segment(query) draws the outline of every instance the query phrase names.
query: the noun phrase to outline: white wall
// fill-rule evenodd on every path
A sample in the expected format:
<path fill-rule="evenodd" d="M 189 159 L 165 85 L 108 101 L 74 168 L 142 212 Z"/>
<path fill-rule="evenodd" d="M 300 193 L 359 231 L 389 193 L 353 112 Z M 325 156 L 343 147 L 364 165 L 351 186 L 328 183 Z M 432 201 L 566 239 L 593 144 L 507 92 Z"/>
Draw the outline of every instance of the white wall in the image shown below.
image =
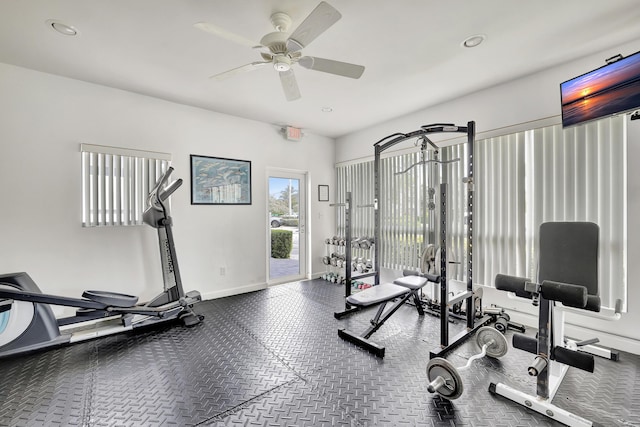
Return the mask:
<path fill-rule="evenodd" d="M 104 289 L 141 295 L 142 301 L 161 291 L 162 280 L 156 231 L 148 226 L 81 228 L 81 203 L 80 142 L 173 153 L 174 178 L 184 178 L 184 186 L 171 197 L 175 242 L 185 290 L 198 289 L 209 299 L 266 287 L 267 227 L 266 168 L 273 167 L 308 171 L 312 189 L 319 184 L 334 186 L 335 143 L 332 139 L 308 134 L 299 142 L 286 141 L 278 132 L 278 127 L 164 101 L 140 95 L 0 63 L 0 237 L 0 273 L 27 271 L 45 292 L 76 296 L 84 289 Z M 252 206 L 191 206 L 190 201 L 189 154 L 234 158 L 252 161 Z M 313 263 L 309 270 L 315 274 L 323 272 L 324 238 L 334 231 L 334 218 L 327 203 L 319 203 L 311 190 L 309 230 Z M 226 276 L 220 276 L 220 267 L 225 267 Z"/>
<path fill-rule="evenodd" d="M 520 129 L 532 127 L 531 122 L 554 124 L 560 123 L 559 83 L 603 65 L 605 59 L 619 53 L 625 56 L 640 50 L 640 40 L 603 52 L 504 84 L 483 90 L 467 96 L 430 108 L 419 111 L 340 138 L 336 142 L 336 159 L 338 163 L 351 161 L 355 159 L 373 157 L 373 144 L 387 135 L 397 132 L 409 132 L 417 129 L 422 125 L 433 123 L 451 123 L 462 125 L 473 119 L 476 123 L 476 128 L 480 137 L 494 131 L 498 134 L 512 132 L 503 128 L 515 126 Z M 595 320 L 568 316 L 567 332 L 578 338 L 585 338 L 597 335 L 605 345 L 640 354 L 640 298 L 640 287 L 635 283 L 640 275 L 640 265 L 635 261 L 640 258 L 640 225 L 637 220 L 640 216 L 640 168 L 635 167 L 635 163 L 640 157 L 640 120 L 629 122 L 628 183 L 628 310 L 619 321 Z M 514 320 L 534 325 L 536 319 L 528 314 L 534 311 L 527 305 L 507 299 L 501 293 L 491 289 L 484 289 L 484 304 L 493 303 L 516 310 Z M 575 327 L 579 324 L 589 329 Z"/>

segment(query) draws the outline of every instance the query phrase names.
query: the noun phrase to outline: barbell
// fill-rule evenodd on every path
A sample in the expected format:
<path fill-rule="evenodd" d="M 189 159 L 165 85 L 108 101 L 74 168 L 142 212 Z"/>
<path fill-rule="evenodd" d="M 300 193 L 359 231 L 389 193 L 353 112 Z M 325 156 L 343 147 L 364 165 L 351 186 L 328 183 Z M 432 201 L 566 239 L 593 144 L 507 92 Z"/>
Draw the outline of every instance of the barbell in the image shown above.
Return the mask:
<path fill-rule="evenodd" d="M 505 355 L 508 350 L 508 342 L 502 333 L 491 327 L 486 326 L 479 328 L 476 334 L 476 341 L 478 345 L 482 349 L 480 353 L 469 358 L 465 366 L 457 368 L 444 358 L 432 358 L 427 365 L 426 371 L 429 382 L 427 389 L 430 393 L 437 393 L 444 398 L 451 400 L 456 399 L 462 395 L 464 389 L 462 379 L 459 372 L 468 369 L 474 361 L 485 356 L 485 355 L 493 358 L 499 358 Z"/>

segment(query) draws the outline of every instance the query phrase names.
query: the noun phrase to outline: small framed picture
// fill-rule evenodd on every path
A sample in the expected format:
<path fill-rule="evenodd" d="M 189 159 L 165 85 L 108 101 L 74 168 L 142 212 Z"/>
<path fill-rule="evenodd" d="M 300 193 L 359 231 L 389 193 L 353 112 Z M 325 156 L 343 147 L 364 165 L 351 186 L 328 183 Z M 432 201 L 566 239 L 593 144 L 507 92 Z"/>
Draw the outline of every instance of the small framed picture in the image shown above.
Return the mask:
<path fill-rule="evenodd" d="M 318 185 L 318 200 L 322 202 L 325 201 L 323 202 L 329 201 L 329 186 L 327 185 Z"/>

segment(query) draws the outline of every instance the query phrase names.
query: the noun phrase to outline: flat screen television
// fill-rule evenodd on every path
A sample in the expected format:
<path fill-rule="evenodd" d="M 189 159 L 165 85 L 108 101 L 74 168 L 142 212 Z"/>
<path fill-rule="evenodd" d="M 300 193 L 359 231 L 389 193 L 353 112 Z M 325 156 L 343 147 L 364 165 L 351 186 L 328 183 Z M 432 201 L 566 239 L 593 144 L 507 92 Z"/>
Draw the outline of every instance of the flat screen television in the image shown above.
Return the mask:
<path fill-rule="evenodd" d="M 562 126 L 566 127 L 635 109 L 640 107 L 640 51 L 574 78 L 560 84 L 562 116 Z"/>

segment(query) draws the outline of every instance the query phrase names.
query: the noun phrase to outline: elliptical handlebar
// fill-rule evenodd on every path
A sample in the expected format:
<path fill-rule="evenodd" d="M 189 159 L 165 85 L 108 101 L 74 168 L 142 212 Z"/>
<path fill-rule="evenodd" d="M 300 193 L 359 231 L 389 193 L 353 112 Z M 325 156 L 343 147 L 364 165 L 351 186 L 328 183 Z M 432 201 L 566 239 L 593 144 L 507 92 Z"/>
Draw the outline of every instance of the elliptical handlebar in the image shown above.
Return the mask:
<path fill-rule="evenodd" d="M 143 221 L 147 224 L 155 228 L 159 228 L 161 221 L 168 219 L 169 214 L 167 208 L 164 203 L 182 184 L 184 180 L 180 179 L 173 182 L 163 189 L 162 188 L 168 181 L 174 169 L 171 165 L 158 180 L 153 188 L 151 189 L 147 198 L 147 205 L 143 215 Z"/>
<path fill-rule="evenodd" d="M 165 189 L 161 192 L 160 192 L 158 197 L 160 201 L 164 201 L 168 198 L 183 184 L 183 180 L 182 179 L 178 179 L 172 183 Z"/>
<path fill-rule="evenodd" d="M 171 165 L 164 173 L 156 183 L 154 187 L 150 191 L 148 197 L 148 207 L 153 207 L 157 209 L 162 207 L 162 203 L 177 187 L 175 188 L 169 193 L 164 197 L 162 197 L 173 184 L 168 187 L 165 191 L 161 191 L 162 186 L 165 185 L 168 180 L 174 169 Z"/>

